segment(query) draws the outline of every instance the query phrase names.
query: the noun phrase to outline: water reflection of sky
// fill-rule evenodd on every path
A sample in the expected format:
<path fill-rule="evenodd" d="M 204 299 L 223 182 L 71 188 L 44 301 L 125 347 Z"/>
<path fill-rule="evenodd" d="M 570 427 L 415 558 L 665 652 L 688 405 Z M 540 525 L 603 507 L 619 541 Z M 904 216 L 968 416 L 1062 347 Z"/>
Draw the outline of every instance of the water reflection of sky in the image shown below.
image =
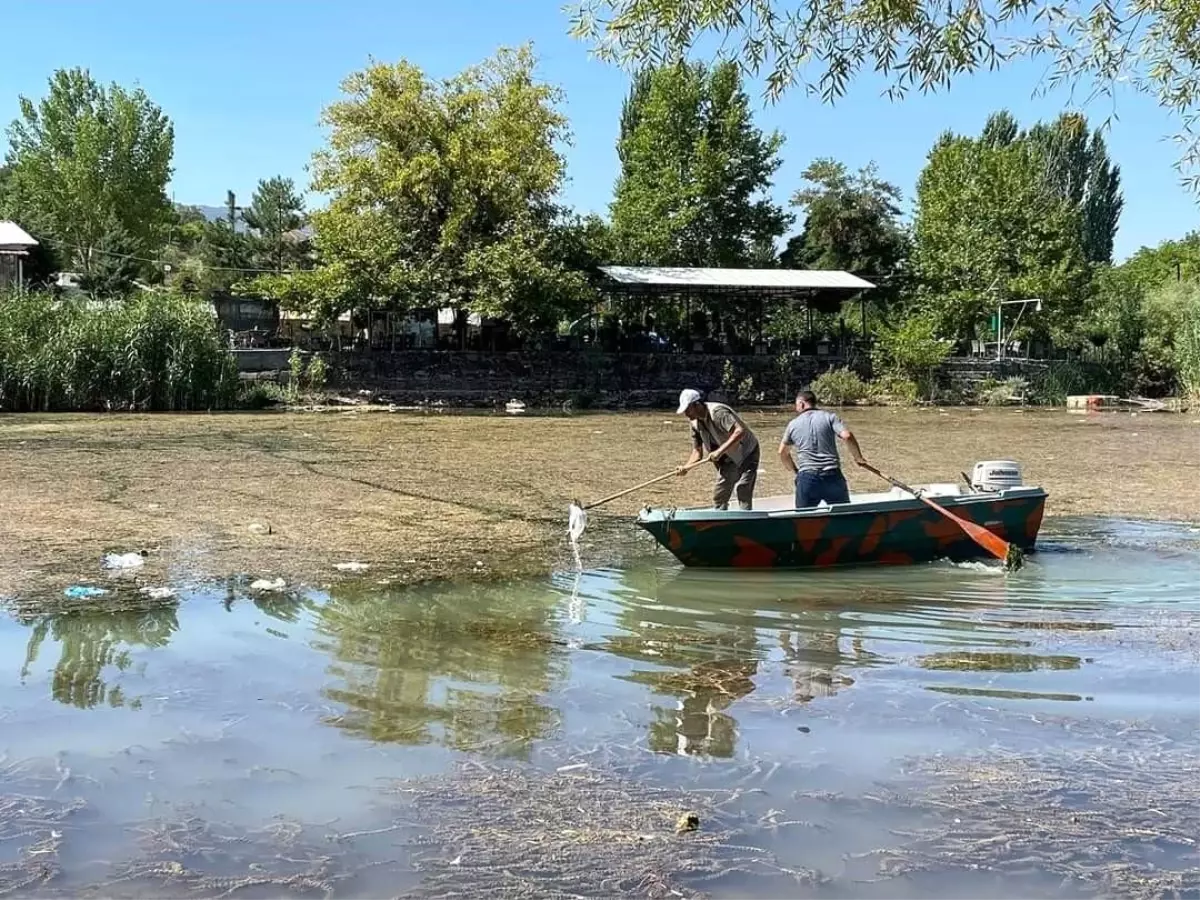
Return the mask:
<path fill-rule="evenodd" d="M 361 790 L 379 778 L 434 772 L 463 755 L 535 761 L 544 748 L 598 746 L 715 766 L 747 760 L 808 761 L 861 785 L 887 775 L 906 754 L 967 752 L 1003 740 L 1016 747 L 1043 740 L 1035 725 L 1047 717 L 1154 720 L 1190 734 L 1198 686 L 1200 534 L 1183 527 L 1084 521 L 1049 525 L 1045 550 L 1011 576 L 981 564 L 802 573 L 739 574 L 680 570 L 660 558 L 633 569 L 561 573 L 543 583 L 432 586 L 396 591 L 367 580 L 323 593 L 250 597 L 240 583 L 182 594 L 179 601 L 117 612 L 67 610 L 0 620 L 0 648 L 9 668 L 0 685 L 4 749 L 12 758 L 66 756 L 75 771 L 106 785 L 99 820 L 138 816 L 148 790 L 158 803 L 219 805 L 252 820 L 285 811 L 304 816 L 315 807 L 361 816 Z"/>

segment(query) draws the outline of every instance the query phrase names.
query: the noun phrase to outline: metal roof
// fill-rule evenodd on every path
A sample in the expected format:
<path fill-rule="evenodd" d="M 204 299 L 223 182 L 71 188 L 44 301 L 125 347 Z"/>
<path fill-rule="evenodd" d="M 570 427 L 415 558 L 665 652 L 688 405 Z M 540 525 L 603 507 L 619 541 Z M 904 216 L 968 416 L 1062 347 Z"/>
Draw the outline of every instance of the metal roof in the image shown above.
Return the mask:
<path fill-rule="evenodd" d="M 10 221 L 0 221 L 0 248 L 15 250 L 27 249 L 39 245 L 37 241 L 15 223 Z"/>
<path fill-rule="evenodd" d="M 861 290 L 876 287 L 872 283 L 844 271 L 831 270 L 759 269 L 603 266 L 599 269 L 614 280 L 623 284 L 669 287 L 748 288 L 770 289 Z"/>

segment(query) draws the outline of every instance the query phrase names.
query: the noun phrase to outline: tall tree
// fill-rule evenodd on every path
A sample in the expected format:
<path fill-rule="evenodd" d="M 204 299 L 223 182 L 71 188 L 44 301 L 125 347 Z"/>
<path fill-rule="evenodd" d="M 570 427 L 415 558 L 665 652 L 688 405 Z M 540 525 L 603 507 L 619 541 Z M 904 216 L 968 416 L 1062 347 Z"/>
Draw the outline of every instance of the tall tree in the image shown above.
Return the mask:
<path fill-rule="evenodd" d="M 119 232 L 121 245 L 143 258 L 153 255 L 163 243 L 172 211 L 165 190 L 172 171 L 173 129 L 169 120 L 141 89 L 129 91 L 119 85 L 99 86 L 84 69 L 59 70 L 50 78 L 48 94 L 39 103 L 20 97 L 20 115 L 9 128 L 7 205 L 36 231 L 56 244 L 66 264 L 89 276 L 98 267 L 106 245 Z"/>
<path fill-rule="evenodd" d="M 531 49 L 508 50 L 445 81 L 433 81 L 412 63 L 377 64 L 350 76 L 343 84 L 344 98 L 327 108 L 322 119 L 332 129 L 328 146 L 315 155 L 313 190 L 331 195 L 328 207 L 311 213 L 318 267 L 295 275 L 285 283 L 265 281 L 260 286 L 330 317 L 356 303 L 382 303 L 401 310 L 416 305 L 450 306 L 486 315 L 509 315 L 518 327 L 541 328 L 578 304 L 584 281 L 547 254 L 553 243 L 549 235 L 559 213 L 554 201 L 566 171 L 559 145 L 567 138 L 566 120 L 558 108 L 559 90 L 536 80 Z"/>
<path fill-rule="evenodd" d="M 633 74 L 629 92 L 622 105 L 617 146 L 618 156 L 622 163 L 626 163 L 625 148 L 632 146 L 627 143 L 636 130 L 641 118 L 640 114 L 645 104 L 653 82 L 653 69 L 641 69 Z"/>
<path fill-rule="evenodd" d="M 1108 263 L 1112 261 L 1115 238 L 1124 202 L 1120 186 L 1120 167 L 1110 161 L 1103 137 L 1098 130 L 1092 134 L 1089 150 L 1089 170 L 1083 210 L 1083 240 L 1085 256 L 1094 263 Z"/>
<path fill-rule="evenodd" d="M 989 116 L 982 133 L 981 138 L 982 143 L 987 147 L 998 148 L 1008 146 L 1018 139 L 1021 129 L 1015 117 L 1008 110 L 1002 110 Z"/>
<path fill-rule="evenodd" d="M 618 151 L 622 166 L 611 208 L 614 241 L 623 259 L 633 263 L 737 267 L 761 261 L 764 249 L 780 237 L 792 219 L 765 195 L 780 164 L 779 153 L 783 140 L 777 132 L 767 135 L 755 126 L 737 67 L 729 63 L 710 68 L 697 64 L 676 64 L 638 74 L 623 111 Z"/>
<path fill-rule="evenodd" d="M 869 280 L 876 279 L 886 292 L 909 252 L 908 235 L 899 222 L 902 194 L 898 187 L 880 178 L 873 163 L 851 174 L 843 164 L 831 159 L 818 159 L 802 175 L 808 185 L 793 194 L 792 204 L 806 213 L 802 232 L 790 241 L 784 256 L 784 264 L 799 268 L 834 269 L 849 271 Z"/>
<path fill-rule="evenodd" d="M 1119 267 L 1136 281 L 1144 290 L 1151 290 L 1169 282 L 1192 281 L 1200 282 L 1200 230 L 1194 230 L 1180 239 L 1164 241 L 1155 247 L 1142 247 Z"/>
<path fill-rule="evenodd" d="M 91 266 L 80 278 L 79 287 L 95 299 L 125 296 L 132 290 L 140 270 L 136 254 L 138 246 L 128 235 L 120 223 L 113 218 L 108 224 L 108 228 L 96 245 L 96 252 Z"/>
<path fill-rule="evenodd" d="M 257 266 L 274 269 L 278 274 L 300 259 L 296 249 L 299 245 L 294 234 L 305 225 L 304 201 L 291 179 L 277 176 L 259 182 L 249 206 L 242 211 L 243 220 L 252 233 L 255 246 L 254 262 Z"/>
<path fill-rule="evenodd" d="M 1114 240 L 1123 203 L 1120 187 L 1120 168 L 1110 160 L 1105 142 L 1099 130 L 1089 133 L 1087 119 L 1079 113 L 1064 113 L 1051 124 L 1038 123 L 1025 136 L 1043 154 L 1047 183 L 1052 191 L 1078 212 L 1084 253 L 1090 263 L 1111 263 Z"/>
<path fill-rule="evenodd" d="M 1043 313 L 1029 319 L 1033 329 L 1064 336 L 1071 333 L 1086 302 L 1089 271 L 1083 252 L 1077 211 L 1047 186 L 1041 153 L 1027 140 L 1000 147 L 986 146 L 982 141 L 945 134 L 936 144 L 918 181 L 914 222 L 913 274 L 920 284 L 919 304 L 936 318 L 944 337 L 973 338 L 1001 299 L 1043 299 Z"/>
<path fill-rule="evenodd" d="M 1138 0 L 1125 6 L 1088 0 L 1015 0 L 991 5 L 981 0 L 948 4 L 931 0 L 862 0 L 852 3 L 813 0 L 576 0 L 571 17 L 571 33 L 593 43 L 600 56 L 634 67 L 683 58 L 696 44 L 714 36 L 752 75 L 766 70 L 767 93 L 774 98 L 798 84 L 830 103 L 843 96 L 860 72 L 877 72 L 889 79 L 888 95 L 899 98 L 915 87 L 922 91 L 944 89 L 961 76 L 1034 56 L 1049 62 L 1052 83 L 1081 84 L 1111 95 L 1118 84 L 1149 94 L 1181 119 L 1182 165 L 1198 170 L 1191 184 L 1200 190 L 1200 71 L 1200 18 L 1192 0 Z"/>
<path fill-rule="evenodd" d="M 237 284 L 251 280 L 254 269 L 274 268 L 273 259 L 262 260 L 258 255 L 259 248 L 253 234 L 233 229 L 225 217 L 211 222 L 199 208 L 180 205 L 174 208 L 168 244 L 161 253 L 165 270 L 165 283 L 186 293 L 198 293 L 205 296 L 230 293 Z"/>

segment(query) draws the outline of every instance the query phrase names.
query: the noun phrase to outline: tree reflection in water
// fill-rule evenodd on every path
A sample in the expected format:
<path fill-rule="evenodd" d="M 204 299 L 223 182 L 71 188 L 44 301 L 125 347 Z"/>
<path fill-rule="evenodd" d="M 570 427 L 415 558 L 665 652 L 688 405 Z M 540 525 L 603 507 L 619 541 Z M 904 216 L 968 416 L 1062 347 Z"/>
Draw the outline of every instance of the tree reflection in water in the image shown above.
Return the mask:
<path fill-rule="evenodd" d="M 389 591 L 341 586 L 332 589 L 330 599 L 318 612 L 319 647 L 335 659 L 329 670 L 340 684 L 326 689 L 326 696 L 348 708 L 333 721 L 339 726 L 373 740 L 412 744 L 437 743 L 457 750 L 488 750 L 509 756 L 526 757 L 532 741 L 549 735 L 560 725 L 560 713 L 542 700 L 566 671 L 565 642 L 555 631 L 558 594 L 541 585 L 453 585 Z"/>
<path fill-rule="evenodd" d="M 779 629 L 777 584 L 766 582 L 767 592 L 758 597 L 748 584 L 687 571 L 661 582 L 650 572 L 626 573 L 622 583 L 630 599 L 619 618 L 626 634 L 610 638 L 602 644 L 607 651 L 653 667 L 635 670 L 628 678 L 676 699 L 674 707 L 654 706 L 647 743 L 655 752 L 730 758 L 736 753 L 739 734 L 737 719 L 729 708 L 757 690 L 756 678 L 763 675 L 772 635 L 783 657 L 783 672 L 792 680 L 792 696 L 784 702 L 805 703 L 832 696 L 841 688 L 854 682 L 837 668 L 872 664 L 876 658 L 864 649 L 860 636 L 850 637 L 850 654 L 843 653 L 842 640 L 854 631 L 835 608 L 820 602 L 809 604 L 803 625 Z M 786 601 L 791 611 L 806 609 L 805 597 Z"/>
<path fill-rule="evenodd" d="M 131 668 L 134 648 L 164 648 L 179 627 L 176 604 L 172 602 L 145 608 L 105 610 L 72 610 L 39 615 L 21 616 L 21 622 L 32 628 L 21 673 L 22 680 L 28 677 L 47 638 L 59 643 L 59 657 L 51 677 L 51 694 L 55 701 L 84 709 L 102 706 L 140 708 L 140 699 L 128 699 L 119 684 L 113 684 L 104 677 L 107 668 L 122 674 Z"/>

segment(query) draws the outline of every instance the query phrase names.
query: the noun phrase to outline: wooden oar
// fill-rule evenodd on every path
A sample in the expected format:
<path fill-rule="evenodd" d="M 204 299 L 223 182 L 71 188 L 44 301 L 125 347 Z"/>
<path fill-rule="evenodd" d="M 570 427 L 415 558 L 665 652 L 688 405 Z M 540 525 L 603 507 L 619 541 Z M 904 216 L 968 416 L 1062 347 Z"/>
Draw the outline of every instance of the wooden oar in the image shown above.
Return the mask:
<path fill-rule="evenodd" d="M 901 490 L 907 492 L 955 523 L 975 542 L 994 556 L 1005 563 L 1006 568 L 1012 570 L 1019 569 L 1023 563 L 1023 554 L 1019 547 L 1004 540 L 986 528 L 960 517 L 934 501 L 920 494 L 912 488 L 882 472 L 870 464 L 862 462 L 860 466 L 882 478 Z"/>

